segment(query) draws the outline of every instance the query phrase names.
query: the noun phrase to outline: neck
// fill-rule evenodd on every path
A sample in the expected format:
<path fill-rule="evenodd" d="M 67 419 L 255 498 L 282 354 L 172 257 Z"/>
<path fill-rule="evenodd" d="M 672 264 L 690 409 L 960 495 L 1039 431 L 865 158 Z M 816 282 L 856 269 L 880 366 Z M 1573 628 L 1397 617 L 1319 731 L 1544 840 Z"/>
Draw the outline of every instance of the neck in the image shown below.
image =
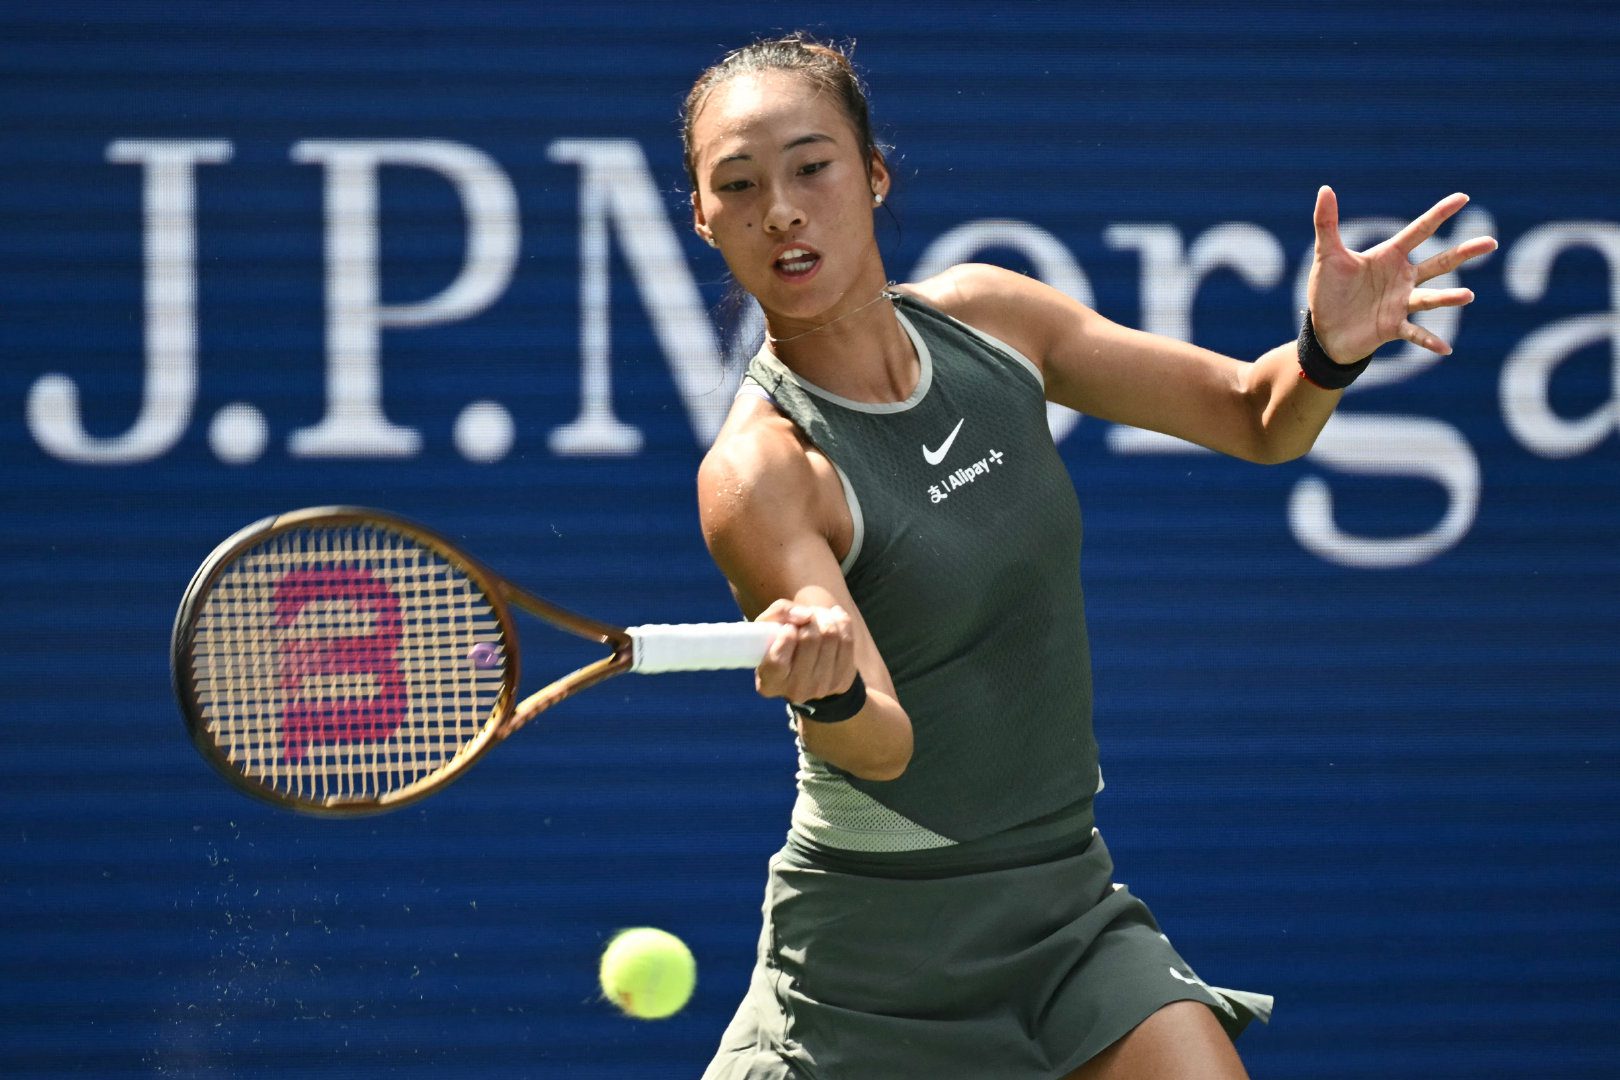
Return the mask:
<path fill-rule="evenodd" d="M 771 326 L 774 321 L 767 315 L 766 347 L 790 370 L 829 392 L 858 401 L 877 403 L 904 401 L 916 387 L 920 365 L 910 339 L 896 317 L 891 299 L 895 295 L 887 285 L 873 290 L 871 295 L 854 294 L 843 312 L 810 327 L 797 326 L 778 335 Z"/>
<path fill-rule="evenodd" d="M 857 306 L 849 308 L 842 313 L 824 321 L 783 336 L 775 335 L 767 328 L 767 340 L 773 349 L 827 329 L 834 324 L 859 313 L 883 300 L 889 293 L 889 284 L 886 284 L 876 295 Z"/>

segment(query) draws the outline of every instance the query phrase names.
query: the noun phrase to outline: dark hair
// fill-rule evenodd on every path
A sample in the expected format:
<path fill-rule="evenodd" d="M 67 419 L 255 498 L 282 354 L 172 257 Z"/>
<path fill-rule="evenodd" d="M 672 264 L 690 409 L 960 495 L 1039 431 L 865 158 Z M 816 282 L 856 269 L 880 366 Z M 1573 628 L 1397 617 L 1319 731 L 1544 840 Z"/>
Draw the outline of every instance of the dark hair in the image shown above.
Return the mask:
<path fill-rule="evenodd" d="M 704 71 L 689 91 L 682 109 L 682 133 L 685 164 L 694 192 L 698 186 L 692 136 L 695 119 L 711 90 L 735 76 L 769 70 L 798 72 L 820 90 L 830 94 L 852 125 L 869 171 L 873 155 L 882 155 L 872 135 L 866 90 L 849 59 L 848 50 L 814 40 L 800 31 L 784 37 L 759 40 L 732 52 Z"/>

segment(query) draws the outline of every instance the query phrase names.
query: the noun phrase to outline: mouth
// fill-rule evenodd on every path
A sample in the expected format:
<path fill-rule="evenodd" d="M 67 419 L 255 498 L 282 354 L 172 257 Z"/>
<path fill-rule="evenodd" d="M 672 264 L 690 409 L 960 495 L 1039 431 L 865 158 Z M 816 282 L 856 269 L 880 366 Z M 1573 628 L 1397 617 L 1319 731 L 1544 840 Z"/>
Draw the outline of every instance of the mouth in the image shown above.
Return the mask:
<path fill-rule="evenodd" d="M 801 244 L 784 248 L 777 256 L 772 265 L 777 276 L 788 282 L 803 282 L 814 276 L 822 261 L 819 254 Z"/>

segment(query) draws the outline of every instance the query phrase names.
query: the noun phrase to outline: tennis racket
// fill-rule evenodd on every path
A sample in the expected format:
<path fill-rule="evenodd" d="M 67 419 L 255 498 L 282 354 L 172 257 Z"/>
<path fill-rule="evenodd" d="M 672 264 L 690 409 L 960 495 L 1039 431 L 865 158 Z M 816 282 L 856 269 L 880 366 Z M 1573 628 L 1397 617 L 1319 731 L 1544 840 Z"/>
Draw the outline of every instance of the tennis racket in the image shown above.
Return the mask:
<path fill-rule="evenodd" d="M 580 691 L 626 671 L 649 673 L 755 667 L 781 627 L 754 623 L 658 625 L 621 628 L 573 614 L 496 576 L 442 537 L 394 515 L 363 508 L 324 506 L 273 516 L 247 526 L 217 547 L 194 574 L 179 608 L 170 646 L 174 686 L 190 734 L 202 755 L 239 789 L 277 804 L 317 814 L 352 815 L 391 810 L 437 791 L 459 776 L 483 754 L 540 713 Z M 514 605 L 567 632 L 605 645 L 609 653 L 518 701 L 519 651 L 512 615 Z"/>

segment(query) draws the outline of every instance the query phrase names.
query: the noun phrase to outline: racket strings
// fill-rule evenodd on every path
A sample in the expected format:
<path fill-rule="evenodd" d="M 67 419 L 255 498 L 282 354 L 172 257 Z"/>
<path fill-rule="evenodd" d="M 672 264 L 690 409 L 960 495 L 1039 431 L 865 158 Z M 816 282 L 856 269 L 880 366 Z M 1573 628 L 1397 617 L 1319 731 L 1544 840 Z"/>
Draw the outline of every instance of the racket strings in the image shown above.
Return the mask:
<path fill-rule="evenodd" d="M 505 644 L 495 610 L 475 583 L 437 552 L 385 527 L 360 525 L 314 527 L 281 533 L 235 558 L 201 604 L 192 641 L 192 668 L 197 699 L 209 733 L 227 760 L 250 779 L 282 795 L 307 802 L 375 800 L 425 779 L 447 765 L 482 732 L 497 706 L 503 685 Z"/>

